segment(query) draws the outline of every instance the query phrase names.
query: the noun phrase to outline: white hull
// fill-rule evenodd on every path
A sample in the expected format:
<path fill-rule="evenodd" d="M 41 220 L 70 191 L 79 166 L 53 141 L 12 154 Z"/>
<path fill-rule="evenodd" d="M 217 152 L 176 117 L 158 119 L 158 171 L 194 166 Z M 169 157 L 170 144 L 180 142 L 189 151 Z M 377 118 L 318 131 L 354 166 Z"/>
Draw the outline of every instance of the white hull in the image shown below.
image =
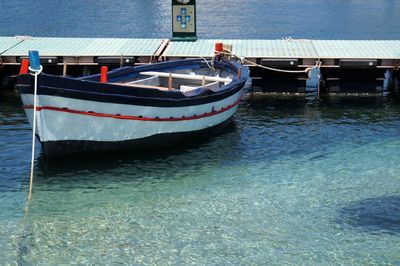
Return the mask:
<path fill-rule="evenodd" d="M 203 130 L 220 124 L 232 117 L 236 110 L 242 94 L 242 89 L 228 98 L 211 103 L 182 107 L 162 107 L 144 106 L 99 102 L 53 96 L 43 95 L 38 96 L 37 126 L 36 131 L 41 142 L 64 141 L 82 141 L 115 142 L 134 140 L 145 138 L 160 134 L 179 133 Z M 33 110 L 33 94 L 21 94 L 27 116 L 32 126 Z"/>

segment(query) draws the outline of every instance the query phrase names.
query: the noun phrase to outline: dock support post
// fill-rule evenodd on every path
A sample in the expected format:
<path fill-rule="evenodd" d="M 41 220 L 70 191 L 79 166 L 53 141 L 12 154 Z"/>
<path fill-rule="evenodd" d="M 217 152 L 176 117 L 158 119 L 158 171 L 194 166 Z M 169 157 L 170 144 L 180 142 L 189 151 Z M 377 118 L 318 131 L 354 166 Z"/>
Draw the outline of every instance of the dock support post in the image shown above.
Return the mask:
<path fill-rule="evenodd" d="M 63 65 L 63 76 L 65 77 L 67 74 L 67 66 L 68 66 L 66 62 L 64 62 Z"/>
<path fill-rule="evenodd" d="M 390 88 L 392 87 L 394 82 L 393 77 L 393 71 L 392 69 L 388 69 L 385 71 L 384 78 L 382 91 L 382 95 L 385 96 L 387 96 L 389 93 Z"/>
<path fill-rule="evenodd" d="M 82 67 L 84 68 L 83 69 L 82 74 L 83 76 L 87 76 L 91 74 L 88 66 L 86 65 Z"/>
<path fill-rule="evenodd" d="M 396 70 L 395 72 L 394 70 L 394 83 L 393 81 L 394 85 L 394 90 L 395 92 L 399 92 L 400 90 L 400 70 Z"/>
<path fill-rule="evenodd" d="M 318 67 L 311 69 L 308 73 L 308 78 L 306 82 L 306 99 L 307 103 L 313 104 L 319 100 L 321 78 L 321 74 L 320 67 Z"/>

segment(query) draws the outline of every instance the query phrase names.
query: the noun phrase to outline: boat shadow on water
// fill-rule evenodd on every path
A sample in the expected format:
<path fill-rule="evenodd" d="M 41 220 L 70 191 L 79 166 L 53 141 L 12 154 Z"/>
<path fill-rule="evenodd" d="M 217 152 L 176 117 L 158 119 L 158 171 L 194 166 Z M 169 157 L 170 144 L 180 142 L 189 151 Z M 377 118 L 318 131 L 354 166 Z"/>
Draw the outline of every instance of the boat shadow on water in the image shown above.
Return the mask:
<path fill-rule="evenodd" d="M 380 197 L 361 200 L 353 203 L 341 209 L 336 222 L 341 225 L 343 229 L 356 229 L 373 234 L 391 234 L 400 235 L 400 195 L 389 195 Z"/>
<path fill-rule="evenodd" d="M 197 160 L 204 162 L 213 161 L 214 164 L 227 159 L 226 158 L 229 154 L 229 146 L 235 146 L 235 139 L 240 138 L 236 131 L 236 124 L 234 120 L 230 120 L 226 125 L 206 134 L 192 136 L 183 139 L 175 144 L 151 150 L 135 151 L 120 151 L 97 153 L 92 153 L 59 158 L 50 162 L 41 155 L 35 167 L 36 171 L 35 183 L 46 183 L 50 179 L 57 179 L 57 182 L 64 180 L 67 182 L 77 178 L 89 179 L 95 174 L 97 179 L 102 176 L 107 179 L 112 177 L 114 181 L 120 171 L 129 171 L 136 174 L 129 176 L 133 179 L 137 176 L 143 176 L 154 171 L 160 171 L 160 168 L 169 168 L 168 171 L 176 171 L 192 167 L 200 167 L 194 162 Z M 225 145 L 227 142 L 226 137 L 231 145 Z M 106 174 L 107 173 L 113 172 L 112 176 Z M 85 173 L 90 173 L 86 178 Z M 223 145 L 224 149 L 219 148 Z M 233 155 L 231 159 L 235 160 Z"/>

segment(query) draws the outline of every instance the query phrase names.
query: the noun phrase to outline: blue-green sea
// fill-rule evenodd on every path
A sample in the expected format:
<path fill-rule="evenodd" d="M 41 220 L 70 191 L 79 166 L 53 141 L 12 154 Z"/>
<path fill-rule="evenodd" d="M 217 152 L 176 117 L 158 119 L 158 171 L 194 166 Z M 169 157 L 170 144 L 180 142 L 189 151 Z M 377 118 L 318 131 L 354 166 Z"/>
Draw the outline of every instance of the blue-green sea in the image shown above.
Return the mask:
<path fill-rule="evenodd" d="M 221 134 L 210 139 L 155 154 L 112 156 L 83 160 L 65 160 L 55 163 L 43 162 L 37 142 L 33 193 L 32 200 L 27 204 L 31 152 L 31 130 L 17 97 L 0 96 L 0 265 L 124 264 L 142 265 L 400 265 L 400 99 L 398 95 L 359 97 L 324 97 L 318 106 L 306 106 L 304 97 L 277 97 L 255 94 L 246 96 L 234 118 L 234 123 Z M 305 1 L 224 1 L 198 0 L 199 38 L 280 38 L 285 37 L 325 39 L 400 39 L 400 3 L 396 1 L 335 1 L 315 0 Z M 77 37 L 170 37 L 170 1 L 51 1 L 5 0 L 0 3 L 0 35 L 68 36 Z"/>

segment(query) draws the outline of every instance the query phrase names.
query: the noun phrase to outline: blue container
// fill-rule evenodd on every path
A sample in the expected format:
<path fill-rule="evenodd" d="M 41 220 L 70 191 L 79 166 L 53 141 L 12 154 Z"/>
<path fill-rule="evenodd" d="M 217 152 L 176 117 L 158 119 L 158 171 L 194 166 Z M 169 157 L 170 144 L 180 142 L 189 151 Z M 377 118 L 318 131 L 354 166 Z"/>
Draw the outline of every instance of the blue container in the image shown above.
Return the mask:
<path fill-rule="evenodd" d="M 40 61 L 39 52 L 37 51 L 29 51 L 29 58 L 30 66 L 31 70 L 38 71 L 40 70 Z"/>

